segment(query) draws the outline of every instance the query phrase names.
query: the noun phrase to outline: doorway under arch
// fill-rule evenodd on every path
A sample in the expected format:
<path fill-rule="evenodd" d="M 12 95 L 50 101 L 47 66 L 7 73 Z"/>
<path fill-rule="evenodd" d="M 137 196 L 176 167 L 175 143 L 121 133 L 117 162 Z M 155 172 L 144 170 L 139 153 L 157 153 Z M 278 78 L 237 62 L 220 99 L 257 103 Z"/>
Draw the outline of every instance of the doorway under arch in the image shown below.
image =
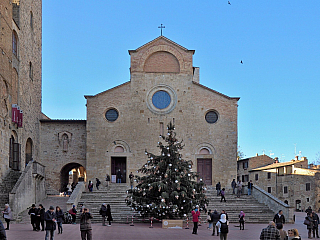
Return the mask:
<path fill-rule="evenodd" d="M 81 164 L 77 163 L 69 163 L 62 167 L 60 174 L 60 192 L 64 192 L 66 187 L 68 183 L 72 184 L 73 183 L 77 184 L 80 181 L 86 181 L 86 170 Z"/>

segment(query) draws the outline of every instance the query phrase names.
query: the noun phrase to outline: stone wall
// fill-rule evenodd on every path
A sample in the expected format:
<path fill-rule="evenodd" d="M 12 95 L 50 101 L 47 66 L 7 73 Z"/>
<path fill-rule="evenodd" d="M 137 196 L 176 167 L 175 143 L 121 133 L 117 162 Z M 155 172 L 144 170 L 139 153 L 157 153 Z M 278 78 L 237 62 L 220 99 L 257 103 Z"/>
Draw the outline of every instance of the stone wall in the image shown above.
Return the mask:
<path fill-rule="evenodd" d="M 75 166 L 79 166 L 80 165 L 86 168 L 86 120 L 41 120 L 41 163 L 46 166 L 46 186 L 48 194 L 57 194 L 61 189 L 60 181 L 61 175 L 62 168 L 69 168 L 64 172 L 67 173 Z M 64 135 L 68 136 L 67 140 L 63 138 Z"/>

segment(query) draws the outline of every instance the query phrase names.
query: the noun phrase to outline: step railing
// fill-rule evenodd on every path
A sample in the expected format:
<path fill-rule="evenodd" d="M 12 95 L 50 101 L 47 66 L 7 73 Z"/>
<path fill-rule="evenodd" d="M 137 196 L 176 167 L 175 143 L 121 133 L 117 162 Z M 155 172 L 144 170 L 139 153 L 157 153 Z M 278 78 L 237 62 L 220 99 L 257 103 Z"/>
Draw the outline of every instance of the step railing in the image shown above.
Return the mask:
<path fill-rule="evenodd" d="M 77 206 L 80 199 L 81 199 L 82 193 L 84 190 L 85 192 L 85 183 L 83 182 L 78 182 L 75 188 L 72 193 L 67 202 L 67 209 L 71 209 L 73 205 Z"/>
<path fill-rule="evenodd" d="M 294 207 L 291 207 L 277 198 L 256 185 L 253 185 L 252 195 L 259 203 L 263 203 L 267 205 L 275 214 L 279 212 L 279 210 L 282 210 L 286 220 L 286 223 L 294 223 Z M 270 221 L 272 220 L 271 218 Z"/>

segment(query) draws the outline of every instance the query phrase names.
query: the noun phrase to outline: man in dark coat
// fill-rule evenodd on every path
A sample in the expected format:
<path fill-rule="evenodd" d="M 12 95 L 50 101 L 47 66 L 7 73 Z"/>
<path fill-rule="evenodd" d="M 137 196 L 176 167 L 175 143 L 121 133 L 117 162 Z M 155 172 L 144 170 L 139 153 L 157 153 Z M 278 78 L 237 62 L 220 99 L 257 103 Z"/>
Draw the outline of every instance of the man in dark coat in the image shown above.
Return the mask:
<path fill-rule="evenodd" d="M 219 181 L 216 185 L 217 195 L 218 197 L 220 195 L 221 185 Z"/>
<path fill-rule="evenodd" d="M 2 240 L 6 240 L 7 238 L 6 239 L 6 234 L 4 226 L 1 220 L 0 221 L 0 239 Z"/>
<path fill-rule="evenodd" d="M 315 238 L 315 234 L 318 239 L 319 237 L 318 228 L 319 222 L 320 224 L 319 220 L 319 216 L 313 211 L 312 213 L 313 221 L 313 238 Z"/>
<path fill-rule="evenodd" d="M 117 183 L 121 183 L 122 179 L 122 176 L 120 168 L 116 174 L 116 177 Z"/>
<path fill-rule="evenodd" d="M 233 190 L 233 194 L 235 194 L 236 182 L 234 178 L 231 184 L 231 186 Z"/>
<path fill-rule="evenodd" d="M 93 218 L 91 214 L 87 208 L 85 208 L 84 207 L 83 212 L 80 216 L 80 223 L 81 239 L 84 240 L 92 240 L 92 234 L 91 219 Z"/>
<path fill-rule="evenodd" d="M 211 219 L 213 226 L 213 231 L 212 236 L 216 235 L 215 234 L 215 229 L 217 230 L 217 234 L 219 237 L 219 230 L 217 226 L 216 225 L 216 224 L 219 220 L 220 219 L 220 215 L 217 211 L 216 208 L 211 214 Z"/>
<path fill-rule="evenodd" d="M 275 215 L 273 221 L 274 222 L 276 223 L 274 224 L 282 223 L 284 226 L 285 222 L 285 218 L 283 214 L 283 211 L 282 210 L 278 210 L 280 211 L 276 214 Z"/>
<path fill-rule="evenodd" d="M 308 216 L 311 212 L 312 214 L 312 209 L 310 205 L 306 210 L 305 212 L 306 212 Z"/>
<path fill-rule="evenodd" d="M 54 238 L 54 232 L 56 228 L 56 215 L 54 211 L 55 210 L 53 206 L 50 206 L 49 210 L 45 213 L 44 219 L 46 223 L 45 231 L 46 230 L 45 240 L 48 240 L 49 238 L 49 233 L 50 235 L 50 240 L 53 240 Z"/>
<path fill-rule="evenodd" d="M 37 209 L 35 204 L 32 204 L 32 206 L 30 210 L 29 208 L 28 214 L 29 214 L 31 218 L 31 222 L 33 229 L 33 231 L 37 231 L 37 221 L 38 209 Z"/>
<path fill-rule="evenodd" d="M 105 219 L 107 215 L 107 208 L 105 203 L 103 203 L 100 209 L 99 214 L 102 215 L 102 226 L 106 226 L 105 221 Z"/>
<path fill-rule="evenodd" d="M 251 179 L 248 183 L 248 195 L 251 195 L 252 194 L 253 184 Z"/>
<path fill-rule="evenodd" d="M 41 229 L 42 227 L 41 231 L 44 231 L 45 229 L 44 221 L 45 209 L 42 204 L 39 204 L 38 212 L 38 216 L 37 214 L 39 224 L 41 224 Z M 40 225 L 38 227 L 40 230 Z"/>

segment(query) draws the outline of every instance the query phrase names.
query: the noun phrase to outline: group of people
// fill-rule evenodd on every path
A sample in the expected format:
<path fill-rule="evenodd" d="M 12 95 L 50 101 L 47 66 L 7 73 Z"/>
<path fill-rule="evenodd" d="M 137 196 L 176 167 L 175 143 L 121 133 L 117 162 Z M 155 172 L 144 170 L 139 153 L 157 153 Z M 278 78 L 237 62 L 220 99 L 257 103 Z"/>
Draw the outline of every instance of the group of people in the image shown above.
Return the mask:
<path fill-rule="evenodd" d="M 260 240 L 301 240 L 301 238 L 297 229 L 289 229 L 287 234 L 285 230 L 283 230 L 283 224 L 281 223 L 276 223 L 273 221 L 271 221 L 267 227 L 263 229 L 262 230 L 260 236 Z"/>
<path fill-rule="evenodd" d="M 233 192 L 233 194 L 236 194 L 238 198 L 240 198 L 242 193 L 243 183 L 239 179 L 237 183 L 234 178 L 232 182 L 231 181 L 231 185 Z M 219 181 L 216 185 L 217 196 L 221 196 L 221 203 L 224 199 L 224 202 L 226 202 L 225 195 L 225 188 L 221 188 L 221 183 Z M 248 195 L 250 195 L 252 194 L 253 184 L 251 179 L 248 183 Z"/>
<path fill-rule="evenodd" d="M 318 214 L 314 211 L 312 209 L 310 205 L 306 211 L 307 215 L 305 218 L 304 223 L 307 227 L 308 233 L 308 238 L 312 238 L 312 235 L 311 237 L 312 234 L 314 239 L 316 237 L 319 238 L 318 227 L 319 223 L 319 218 Z"/>
<path fill-rule="evenodd" d="M 110 226 L 111 226 L 111 221 L 113 221 L 112 215 L 111 212 L 111 208 L 109 204 L 103 203 L 99 211 L 99 213 L 102 217 L 102 226 L 106 226 L 105 221 L 107 216 L 107 220 L 109 224 L 107 225 Z"/>

